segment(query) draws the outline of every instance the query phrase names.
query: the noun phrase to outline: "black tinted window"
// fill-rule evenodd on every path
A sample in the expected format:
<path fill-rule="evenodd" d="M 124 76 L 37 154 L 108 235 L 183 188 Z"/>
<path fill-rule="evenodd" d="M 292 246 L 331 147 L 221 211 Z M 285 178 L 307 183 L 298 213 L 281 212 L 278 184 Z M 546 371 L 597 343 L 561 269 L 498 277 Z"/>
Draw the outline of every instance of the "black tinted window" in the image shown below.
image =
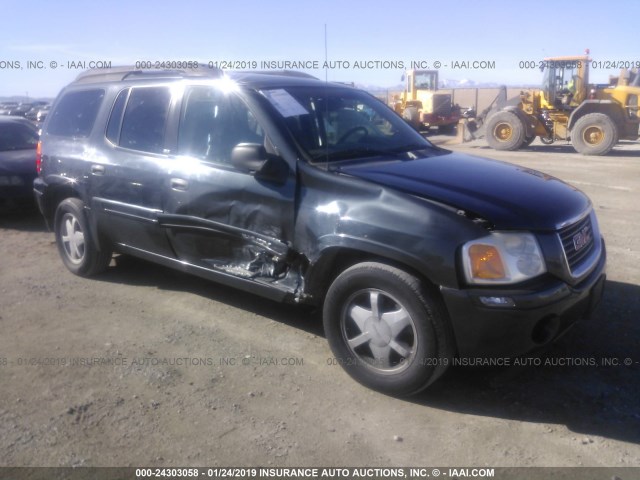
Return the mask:
<path fill-rule="evenodd" d="M 149 88 L 135 88 L 131 90 L 123 119 L 119 145 L 126 148 L 155 153 L 162 153 L 164 145 L 164 134 L 171 95 L 168 87 L 153 87 Z"/>
<path fill-rule="evenodd" d="M 230 163 L 232 148 L 241 143 L 264 143 L 264 132 L 251 112 L 244 103 L 236 94 L 209 87 L 192 87 L 186 91 L 179 129 L 178 148 L 179 154 L 191 156 L 218 163 Z"/>
<path fill-rule="evenodd" d="M 0 151 L 4 151 L 30 149 L 35 149 L 38 141 L 38 136 L 35 130 L 25 125 L 6 123 L 0 123 Z"/>
<path fill-rule="evenodd" d="M 54 135 L 77 137 L 85 137 L 89 135 L 91 131 L 104 95 L 104 90 L 86 90 L 67 93 L 60 101 L 51 115 L 47 129 L 47 132 Z"/>

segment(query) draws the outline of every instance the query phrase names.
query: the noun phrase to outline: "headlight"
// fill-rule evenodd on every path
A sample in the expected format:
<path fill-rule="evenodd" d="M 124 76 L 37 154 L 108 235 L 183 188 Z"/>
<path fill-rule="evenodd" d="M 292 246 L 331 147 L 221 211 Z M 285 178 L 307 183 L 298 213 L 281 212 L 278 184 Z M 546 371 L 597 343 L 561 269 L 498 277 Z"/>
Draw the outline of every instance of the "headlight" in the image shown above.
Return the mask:
<path fill-rule="evenodd" d="M 494 232 L 488 236 L 468 242 L 463 246 L 462 253 L 463 267 L 467 281 L 472 284 L 506 284 L 517 283 L 534 277 L 546 272 L 546 266 L 536 238 L 530 233 Z"/>

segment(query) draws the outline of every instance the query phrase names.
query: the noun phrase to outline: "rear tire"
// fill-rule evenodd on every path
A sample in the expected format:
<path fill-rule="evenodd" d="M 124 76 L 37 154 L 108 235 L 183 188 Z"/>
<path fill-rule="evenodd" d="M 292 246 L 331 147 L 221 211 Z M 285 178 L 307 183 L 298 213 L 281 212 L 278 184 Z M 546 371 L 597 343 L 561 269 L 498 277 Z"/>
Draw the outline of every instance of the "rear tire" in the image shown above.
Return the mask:
<path fill-rule="evenodd" d="M 519 117 L 514 113 L 507 111 L 502 111 L 496 113 L 489 118 L 486 128 L 486 135 L 489 146 L 497 150 L 506 150 L 511 151 L 516 150 L 522 146 L 525 139 L 525 126 Z"/>
<path fill-rule="evenodd" d="M 577 120 L 571 132 L 571 141 L 576 151 L 584 155 L 605 155 L 611 151 L 618 142 L 618 132 L 615 124 L 609 116 L 601 113 L 592 113 L 584 116 Z"/>
<path fill-rule="evenodd" d="M 355 265 L 338 276 L 328 290 L 324 303 L 323 318 L 325 333 L 337 364 L 341 365 L 355 380 L 368 387 L 389 394 L 401 396 L 414 394 L 424 389 L 440 377 L 452 362 L 454 347 L 444 307 L 436 293 L 428 290 L 420 279 L 400 269 L 379 263 L 367 262 Z"/>
<path fill-rule="evenodd" d="M 77 198 L 67 198 L 58 205 L 55 215 L 54 224 L 55 236 L 58 249 L 63 262 L 68 269 L 73 273 L 80 276 L 92 276 L 105 270 L 110 262 L 113 253 L 109 250 L 98 250 L 92 238 L 85 215 L 83 202 Z"/>

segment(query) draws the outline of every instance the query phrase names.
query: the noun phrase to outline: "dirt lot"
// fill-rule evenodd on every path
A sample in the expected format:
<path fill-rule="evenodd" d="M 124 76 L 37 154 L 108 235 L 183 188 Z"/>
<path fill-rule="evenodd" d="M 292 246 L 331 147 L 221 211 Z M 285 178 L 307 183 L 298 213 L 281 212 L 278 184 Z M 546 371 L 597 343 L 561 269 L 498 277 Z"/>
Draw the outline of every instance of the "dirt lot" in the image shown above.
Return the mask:
<path fill-rule="evenodd" d="M 579 325 L 539 357 L 542 365 L 483 368 L 456 367 L 424 394 L 406 401 L 388 397 L 359 386 L 332 362 L 318 312 L 279 304 L 133 259 L 121 258 L 101 277 L 89 280 L 70 275 L 59 260 L 52 234 L 46 232 L 38 215 L 3 214 L 0 218 L 0 384 L 0 465 L 9 466 L 269 466 L 640 466 L 640 146 L 626 142 L 605 158 L 582 157 L 565 145 L 544 146 L 536 142 L 527 151 L 494 152 L 479 141 L 452 149 L 510 161 L 556 175 L 586 192 L 594 202 L 609 249 L 608 279 L 604 301 L 592 319 Z M 434 137 L 436 142 L 448 142 L 448 137 Z M 555 367 L 544 363 L 555 358 Z"/>

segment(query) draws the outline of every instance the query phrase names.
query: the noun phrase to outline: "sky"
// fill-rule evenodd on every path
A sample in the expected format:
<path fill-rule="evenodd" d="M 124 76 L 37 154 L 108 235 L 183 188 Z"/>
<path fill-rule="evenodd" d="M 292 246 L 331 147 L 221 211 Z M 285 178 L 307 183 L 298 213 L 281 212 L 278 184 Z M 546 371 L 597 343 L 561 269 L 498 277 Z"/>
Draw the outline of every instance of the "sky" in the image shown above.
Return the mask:
<path fill-rule="evenodd" d="M 399 85 L 405 68 L 416 62 L 427 68 L 439 67 L 441 79 L 513 85 L 538 85 L 543 75 L 534 65 L 545 57 L 583 54 L 588 47 L 592 59 L 591 82 L 607 83 L 609 76 L 620 72 L 612 62 L 640 62 L 639 26 L 640 2 L 627 0 L 564 2 L 540 0 L 534 2 L 476 1 L 459 0 L 453 1 L 378 2 L 357 0 L 279 1 L 234 0 L 126 1 L 93 2 L 87 1 L 0 0 L 3 22 L 0 31 L 0 96 L 27 95 L 32 98 L 51 97 L 94 62 L 115 66 L 133 65 L 137 62 L 190 61 L 231 67 L 264 69 L 264 62 L 303 62 L 307 72 L 324 79 L 390 88 Z"/>

